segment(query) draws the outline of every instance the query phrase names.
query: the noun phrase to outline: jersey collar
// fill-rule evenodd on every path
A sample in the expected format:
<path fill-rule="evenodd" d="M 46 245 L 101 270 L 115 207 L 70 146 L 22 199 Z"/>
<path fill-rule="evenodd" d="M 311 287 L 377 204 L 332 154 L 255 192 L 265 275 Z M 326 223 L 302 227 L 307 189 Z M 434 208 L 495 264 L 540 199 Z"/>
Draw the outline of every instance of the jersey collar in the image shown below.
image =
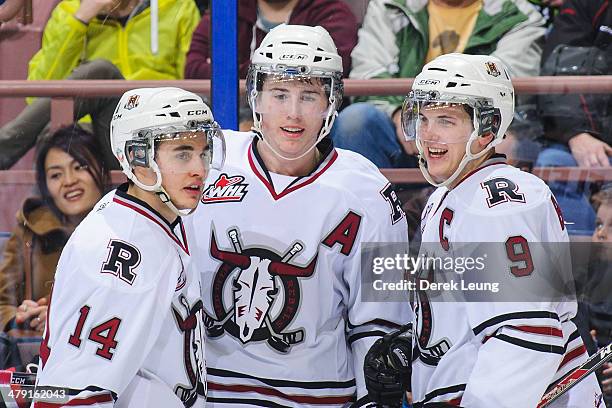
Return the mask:
<path fill-rule="evenodd" d="M 504 154 L 496 153 L 489 158 L 485 161 L 477 168 L 473 170 L 468 173 L 454 186 L 453 190 L 458 189 L 456 188 L 466 180 L 476 173 L 490 166 L 502 164 L 506 164 L 506 157 Z"/>
<path fill-rule="evenodd" d="M 297 177 L 280 193 L 276 193 L 271 176 L 256 148 L 258 142 L 258 138 L 254 138 L 248 150 L 248 160 L 250 167 L 259 180 L 263 183 L 275 200 L 278 200 L 288 194 L 312 183 L 318 178 L 334 163 L 338 156 L 336 151 L 330 138 L 325 138 L 318 144 L 317 148 L 321 153 L 323 158 L 317 167 L 312 170 L 308 175 Z"/>
<path fill-rule="evenodd" d="M 189 249 L 184 227 L 181 217 L 177 217 L 171 224 L 158 212 L 145 202 L 127 193 L 129 183 L 124 183 L 117 188 L 113 200 L 117 204 L 128 208 L 151 221 L 164 230 L 164 231 L 183 251 L 189 255 Z M 175 231 L 179 231 L 178 235 Z"/>
<path fill-rule="evenodd" d="M 476 173 L 485 168 L 495 165 L 506 164 L 506 156 L 503 154 L 496 153 L 484 162 L 477 168 L 468 173 L 465 177 L 462 178 L 452 190 L 450 190 L 446 187 L 446 189 L 435 210 L 432 214 L 436 214 L 438 210 L 451 191 L 455 191 L 462 183 Z"/>

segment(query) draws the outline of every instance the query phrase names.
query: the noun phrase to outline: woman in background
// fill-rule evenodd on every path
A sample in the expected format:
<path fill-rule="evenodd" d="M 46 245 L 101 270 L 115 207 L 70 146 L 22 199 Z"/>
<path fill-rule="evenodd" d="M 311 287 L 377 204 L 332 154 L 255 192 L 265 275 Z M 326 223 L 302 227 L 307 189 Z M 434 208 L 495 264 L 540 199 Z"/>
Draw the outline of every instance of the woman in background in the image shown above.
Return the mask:
<path fill-rule="evenodd" d="M 108 172 L 103 165 L 98 144 L 92 134 L 74 124 L 57 131 L 39 145 L 36 160 L 36 184 L 41 196 L 26 198 L 17 216 L 17 224 L 6 244 L 0 263 L 0 328 L 10 333 L 12 329 L 31 330 L 40 335 L 44 329 L 47 307 L 56 268 L 62 248 L 75 228 L 101 197 L 110 180 Z"/>

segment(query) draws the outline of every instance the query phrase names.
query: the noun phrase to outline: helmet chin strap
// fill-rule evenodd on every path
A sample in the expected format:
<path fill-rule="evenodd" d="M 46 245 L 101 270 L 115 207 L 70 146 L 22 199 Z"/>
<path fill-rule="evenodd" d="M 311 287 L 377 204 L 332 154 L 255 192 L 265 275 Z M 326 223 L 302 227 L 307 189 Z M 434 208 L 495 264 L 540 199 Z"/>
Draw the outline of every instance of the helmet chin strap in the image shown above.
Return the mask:
<path fill-rule="evenodd" d="M 281 153 L 263 136 L 263 132 L 261 126 L 261 114 L 256 113 L 253 109 L 253 116 L 254 122 L 251 130 L 256 134 L 259 139 L 263 141 L 268 148 L 276 155 L 281 158 L 288 161 L 292 161 L 300 159 L 313 150 L 323 138 L 329 134 L 338 113 L 335 109 L 335 98 L 330 95 L 328 110 L 324 124 L 323 124 L 318 136 L 314 143 L 305 151 L 297 157 L 287 157 Z M 253 97 L 254 99 L 257 95 L 256 91 L 254 91 Z M 329 112 L 333 109 L 333 113 Z"/>
<path fill-rule="evenodd" d="M 193 208 L 189 209 L 185 209 L 181 210 L 176 207 L 163 187 L 160 187 L 159 191 L 155 191 L 155 193 L 163 203 L 167 205 L 177 216 L 187 216 L 191 214 L 196 210 L 197 206 Z"/>
<path fill-rule="evenodd" d="M 471 148 L 472 142 L 478 138 L 478 127 L 472 133 L 467 141 L 465 149 L 466 151 L 456 170 L 452 174 L 452 175 L 442 182 L 436 182 L 428 171 L 426 160 L 424 157 L 424 150 L 418 138 L 416 140 L 417 147 L 419 151 L 419 167 L 425 179 L 431 184 L 436 187 L 447 187 L 454 182 L 463 171 L 467 164 L 472 161 L 481 157 L 489 151 L 493 146 L 493 141 L 486 146 L 482 151 L 475 154 L 471 154 Z"/>
<path fill-rule="evenodd" d="M 127 176 L 135 185 L 144 190 L 155 193 L 160 200 L 177 216 L 186 216 L 192 214 L 198 206 L 191 209 L 180 210 L 175 206 L 170 197 L 162 185 L 162 175 L 156 162 L 152 159 L 150 168 L 155 172 L 156 178 L 156 182 L 152 185 L 148 185 L 141 182 L 130 168 Z"/>

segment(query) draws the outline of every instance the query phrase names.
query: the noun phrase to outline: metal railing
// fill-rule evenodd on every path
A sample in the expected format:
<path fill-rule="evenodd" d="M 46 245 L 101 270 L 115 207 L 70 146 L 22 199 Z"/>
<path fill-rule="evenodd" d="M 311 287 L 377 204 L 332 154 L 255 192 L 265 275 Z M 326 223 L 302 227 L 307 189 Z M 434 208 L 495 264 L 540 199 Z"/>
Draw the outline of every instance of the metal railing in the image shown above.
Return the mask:
<path fill-rule="evenodd" d="M 38 81 L 16 80 L 0 80 L 0 97 L 17 97 L 40 96 L 65 98 L 105 96 L 118 96 L 130 89 L 141 87 L 176 86 L 201 94 L 210 95 L 211 80 L 177 80 L 159 81 L 147 80 L 141 81 L 129 80 L 45 80 Z M 595 94 L 612 93 L 612 75 L 606 76 L 589 76 L 527 77 L 514 79 L 513 83 L 517 94 L 547 94 L 590 93 Z M 345 96 L 357 96 L 378 95 L 382 96 L 407 94 L 412 85 L 413 79 L 344 79 Z M 240 87 L 241 93 L 245 93 L 245 80 L 240 80 Z"/>
<path fill-rule="evenodd" d="M 178 86 L 202 94 L 210 94 L 211 80 L 138 81 L 118 80 L 56 80 L 40 81 L 9 80 L 0 82 L 0 97 L 18 97 L 35 96 L 52 98 L 52 121 L 63 120 L 62 124 L 72 122 L 72 98 L 79 97 L 118 96 L 127 90 L 139 87 Z M 527 77 L 514 79 L 513 83 L 518 94 L 612 93 L 612 75 L 606 76 Z M 381 95 L 405 95 L 411 87 L 413 79 L 371 79 L 367 80 L 345 79 L 345 95 L 350 96 Z M 563 180 L 577 181 L 584 180 L 601 181 L 612 180 L 612 169 L 604 168 L 587 168 L 570 167 L 566 168 L 535 168 L 534 173 L 546 181 Z M 421 183 L 426 182 L 418 169 L 382 169 L 383 173 L 393 183 Z M 26 170 L 16 170 L 14 171 L 0 171 L 0 184 L 31 184 L 35 181 L 33 172 Z M 245 80 L 240 83 L 241 93 L 245 91 Z M 116 178 L 123 177 L 117 172 Z"/>

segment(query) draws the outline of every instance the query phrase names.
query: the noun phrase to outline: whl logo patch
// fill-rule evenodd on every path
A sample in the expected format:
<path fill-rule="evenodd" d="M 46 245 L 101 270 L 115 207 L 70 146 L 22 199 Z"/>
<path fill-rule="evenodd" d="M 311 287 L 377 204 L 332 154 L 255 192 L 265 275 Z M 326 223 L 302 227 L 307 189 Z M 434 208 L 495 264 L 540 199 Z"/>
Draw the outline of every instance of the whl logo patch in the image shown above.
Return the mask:
<path fill-rule="evenodd" d="M 223 172 L 215 182 L 205 189 L 201 202 L 207 204 L 222 202 L 241 202 L 248 191 L 247 189 L 248 183 L 243 183 L 244 177 L 239 175 L 235 176 L 229 176 Z"/>

